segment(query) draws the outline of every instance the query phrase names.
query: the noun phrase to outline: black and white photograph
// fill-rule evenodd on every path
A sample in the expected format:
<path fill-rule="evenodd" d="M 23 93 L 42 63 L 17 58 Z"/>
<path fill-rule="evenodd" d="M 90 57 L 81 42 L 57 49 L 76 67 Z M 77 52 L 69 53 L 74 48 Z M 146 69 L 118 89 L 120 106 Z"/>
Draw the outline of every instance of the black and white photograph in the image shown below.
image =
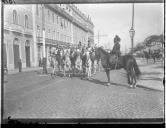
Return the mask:
<path fill-rule="evenodd" d="M 8 121 L 14 119 L 48 119 L 83 119 L 93 120 L 98 119 L 115 119 L 117 122 L 124 119 L 132 120 L 159 119 L 164 124 L 164 78 L 165 55 L 164 48 L 165 44 L 164 17 L 164 2 L 142 3 L 135 2 L 117 3 L 90 3 L 39 3 L 19 4 L 10 2 L 11 4 L 3 3 L 2 32 L 2 57 L 1 61 L 2 77 L 2 118 Z"/>

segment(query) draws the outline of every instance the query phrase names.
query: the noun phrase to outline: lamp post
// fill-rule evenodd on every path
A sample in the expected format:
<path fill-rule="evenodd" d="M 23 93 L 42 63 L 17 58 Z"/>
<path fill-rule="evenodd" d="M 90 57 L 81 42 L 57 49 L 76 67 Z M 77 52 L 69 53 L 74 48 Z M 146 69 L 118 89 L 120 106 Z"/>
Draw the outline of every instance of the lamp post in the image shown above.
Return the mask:
<path fill-rule="evenodd" d="M 132 25 L 130 31 L 129 29 L 129 33 L 131 38 L 131 53 L 133 53 L 134 39 L 135 32 L 134 27 L 134 2 L 132 5 Z"/>
<path fill-rule="evenodd" d="M 45 49 L 46 51 L 45 46 L 45 21 L 44 16 L 45 18 L 44 13 L 44 6 L 42 3 L 42 24 L 43 38 L 43 74 L 47 74 L 47 63 L 46 56 L 46 52 Z"/>

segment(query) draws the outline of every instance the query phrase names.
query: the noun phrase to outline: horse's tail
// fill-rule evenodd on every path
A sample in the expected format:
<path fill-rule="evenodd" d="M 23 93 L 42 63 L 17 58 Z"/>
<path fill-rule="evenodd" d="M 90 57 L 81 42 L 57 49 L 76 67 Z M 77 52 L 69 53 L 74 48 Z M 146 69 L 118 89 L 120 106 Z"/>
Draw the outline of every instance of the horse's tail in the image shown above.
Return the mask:
<path fill-rule="evenodd" d="M 139 68 L 135 59 L 134 60 L 133 66 L 137 77 L 138 78 L 139 78 L 141 74 L 141 72 Z"/>

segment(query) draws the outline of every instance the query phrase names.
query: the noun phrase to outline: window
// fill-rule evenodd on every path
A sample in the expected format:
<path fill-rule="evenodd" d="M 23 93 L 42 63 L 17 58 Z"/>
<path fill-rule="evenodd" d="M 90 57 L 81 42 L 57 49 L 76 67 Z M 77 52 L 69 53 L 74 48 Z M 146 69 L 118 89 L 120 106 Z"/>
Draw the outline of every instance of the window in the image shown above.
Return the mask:
<path fill-rule="evenodd" d="M 14 24 L 18 24 L 18 19 L 16 10 L 14 10 L 13 13 L 13 22 Z"/>
<path fill-rule="evenodd" d="M 64 28 L 66 28 L 66 23 L 64 18 Z"/>
<path fill-rule="evenodd" d="M 63 28 L 62 18 L 60 18 L 60 26 Z"/>
<path fill-rule="evenodd" d="M 50 28 L 48 31 L 48 38 L 50 38 Z"/>
<path fill-rule="evenodd" d="M 48 9 L 48 20 L 50 23 L 50 13 Z"/>
<path fill-rule="evenodd" d="M 63 41 L 63 35 L 61 33 L 60 40 Z"/>
<path fill-rule="evenodd" d="M 25 15 L 25 28 L 28 28 L 28 17 L 29 16 Z"/>
<path fill-rule="evenodd" d="M 53 38 L 55 41 L 56 38 L 56 34 L 54 30 L 53 32 Z"/>
<path fill-rule="evenodd" d="M 59 32 L 57 32 L 57 40 L 59 40 Z"/>
<path fill-rule="evenodd" d="M 54 24 L 54 14 L 52 12 L 52 20 Z"/>
<path fill-rule="evenodd" d="M 67 20 L 66 26 L 68 27 L 68 22 Z"/>
<path fill-rule="evenodd" d="M 37 3 L 36 8 L 36 13 L 38 17 L 39 14 L 39 8 Z"/>
<path fill-rule="evenodd" d="M 57 15 L 57 25 L 59 22 L 59 17 Z"/>
<path fill-rule="evenodd" d="M 40 27 L 41 26 L 37 25 L 37 36 L 40 36 Z"/>
<path fill-rule="evenodd" d="M 68 42 L 66 40 L 66 36 L 64 34 L 64 42 Z"/>

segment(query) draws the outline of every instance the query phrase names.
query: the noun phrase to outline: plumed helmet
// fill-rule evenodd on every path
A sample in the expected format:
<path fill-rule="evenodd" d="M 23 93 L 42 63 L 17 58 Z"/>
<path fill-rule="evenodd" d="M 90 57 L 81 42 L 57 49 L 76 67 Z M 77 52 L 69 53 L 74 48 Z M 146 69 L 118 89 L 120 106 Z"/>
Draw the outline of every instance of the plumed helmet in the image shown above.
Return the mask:
<path fill-rule="evenodd" d="M 115 35 L 114 40 L 114 42 L 117 42 L 115 41 L 120 42 L 121 39 L 120 38 L 118 35 Z"/>

